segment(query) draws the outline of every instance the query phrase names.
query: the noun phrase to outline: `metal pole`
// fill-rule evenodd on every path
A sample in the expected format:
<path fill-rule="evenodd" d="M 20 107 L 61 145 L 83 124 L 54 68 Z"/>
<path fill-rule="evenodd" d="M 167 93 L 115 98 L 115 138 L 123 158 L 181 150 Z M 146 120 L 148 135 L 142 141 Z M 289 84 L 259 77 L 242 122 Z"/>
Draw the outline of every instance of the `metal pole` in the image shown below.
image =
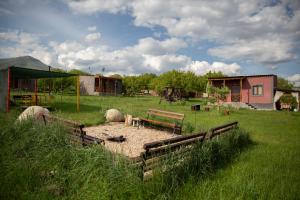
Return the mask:
<path fill-rule="evenodd" d="M 11 74 L 10 67 L 8 67 L 8 84 L 7 88 L 8 86 L 7 90 L 8 88 L 6 103 L 6 111 L 9 112 L 10 108 L 10 90 L 11 78 Z"/>
<path fill-rule="evenodd" d="M 37 80 L 36 78 L 34 83 L 35 85 L 35 105 L 37 105 L 38 98 L 37 97 L 37 91 L 38 89 Z"/>
<path fill-rule="evenodd" d="M 77 110 L 79 113 L 80 109 L 80 81 L 79 76 L 75 77 L 77 78 Z"/>

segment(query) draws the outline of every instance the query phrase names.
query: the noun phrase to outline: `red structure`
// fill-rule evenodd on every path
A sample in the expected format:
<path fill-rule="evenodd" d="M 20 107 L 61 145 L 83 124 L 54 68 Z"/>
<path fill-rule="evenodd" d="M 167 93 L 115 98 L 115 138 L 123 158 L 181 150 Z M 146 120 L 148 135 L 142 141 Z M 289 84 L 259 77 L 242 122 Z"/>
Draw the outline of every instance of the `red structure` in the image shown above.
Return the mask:
<path fill-rule="evenodd" d="M 273 109 L 274 96 L 277 85 L 277 76 L 272 74 L 268 75 L 261 75 L 245 76 L 223 77 L 213 78 L 209 78 L 209 84 L 215 87 L 221 87 L 225 86 L 229 88 L 230 92 L 227 97 L 226 102 L 240 102 L 252 105 L 254 107 L 264 109 Z"/>

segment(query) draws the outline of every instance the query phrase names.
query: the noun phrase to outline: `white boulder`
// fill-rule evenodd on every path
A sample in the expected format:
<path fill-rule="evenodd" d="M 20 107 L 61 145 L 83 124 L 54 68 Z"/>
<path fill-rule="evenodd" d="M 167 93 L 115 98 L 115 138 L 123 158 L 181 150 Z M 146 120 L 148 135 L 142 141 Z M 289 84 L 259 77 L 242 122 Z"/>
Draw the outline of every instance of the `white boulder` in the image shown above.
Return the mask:
<path fill-rule="evenodd" d="M 122 113 L 119 110 L 115 109 L 110 109 L 106 111 L 105 116 L 107 121 L 110 122 L 119 122 L 124 121 L 124 117 Z"/>
<path fill-rule="evenodd" d="M 17 120 L 21 122 L 22 121 L 28 119 L 28 118 L 41 119 L 43 114 L 48 114 L 50 113 L 48 109 L 38 106 L 31 106 L 29 107 L 22 112 L 19 116 Z"/>

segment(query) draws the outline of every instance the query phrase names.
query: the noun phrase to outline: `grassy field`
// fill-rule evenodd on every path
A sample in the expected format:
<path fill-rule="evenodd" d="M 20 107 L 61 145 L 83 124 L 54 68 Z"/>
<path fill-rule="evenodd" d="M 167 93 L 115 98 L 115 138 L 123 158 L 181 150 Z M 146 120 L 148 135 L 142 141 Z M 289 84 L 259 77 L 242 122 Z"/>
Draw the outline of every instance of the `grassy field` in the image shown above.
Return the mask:
<path fill-rule="evenodd" d="M 80 121 L 88 125 L 100 124 L 104 122 L 104 114 L 106 109 L 111 108 L 115 108 L 119 109 L 124 113 L 128 113 L 137 116 L 144 116 L 148 108 L 156 108 L 178 112 L 186 114 L 184 126 L 186 132 L 190 126 L 194 127 L 194 132 L 201 130 L 205 130 L 229 121 L 238 120 L 241 127 L 249 132 L 254 144 L 245 150 L 227 164 L 208 176 L 195 177 L 185 180 L 184 184 L 179 187 L 167 198 L 172 199 L 299 199 L 300 193 L 300 113 L 288 112 L 237 110 L 232 110 L 229 116 L 223 115 L 216 110 L 205 112 L 201 111 L 196 113 L 190 110 L 190 105 L 198 103 L 203 104 L 202 101 L 195 99 L 189 101 L 170 104 L 166 102 L 158 103 L 160 99 L 153 97 L 107 97 L 85 96 L 81 97 L 81 111 L 76 113 L 76 96 L 64 96 L 62 103 L 59 96 L 53 102 L 54 113 L 61 117 L 74 120 Z M 143 199 L 142 195 L 136 198 Z M 158 195 L 157 198 L 165 198 Z"/>

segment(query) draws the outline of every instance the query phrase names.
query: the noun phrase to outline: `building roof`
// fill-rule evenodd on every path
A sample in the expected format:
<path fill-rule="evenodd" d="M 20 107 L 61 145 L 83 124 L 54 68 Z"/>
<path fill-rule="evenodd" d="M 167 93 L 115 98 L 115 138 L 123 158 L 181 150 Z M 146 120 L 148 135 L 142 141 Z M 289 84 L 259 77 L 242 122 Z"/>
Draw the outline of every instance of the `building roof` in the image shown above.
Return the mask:
<path fill-rule="evenodd" d="M 288 89 L 283 89 L 277 88 L 274 90 L 278 91 L 287 92 L 287 93 L 296 92 L 300 93 L 300 90 Z"/>
<path fill-rule="evenodd" d="M 111 80 L 122 80 L 122 78 L 112 77 L 107 77 L 99 75 L 94 76 L 97 78 Z"/>
<path fill-rule="evenodd" d="M 239 76 L 231 76 L 217 77 L 207 78 L 210 80 L 230 80 L 239 79 L 243 79 L 249 77 L 260 77 L 273 76 L 277 76 L 273 74 L 267 74 L 265 75 L 255 75 Z"/>

